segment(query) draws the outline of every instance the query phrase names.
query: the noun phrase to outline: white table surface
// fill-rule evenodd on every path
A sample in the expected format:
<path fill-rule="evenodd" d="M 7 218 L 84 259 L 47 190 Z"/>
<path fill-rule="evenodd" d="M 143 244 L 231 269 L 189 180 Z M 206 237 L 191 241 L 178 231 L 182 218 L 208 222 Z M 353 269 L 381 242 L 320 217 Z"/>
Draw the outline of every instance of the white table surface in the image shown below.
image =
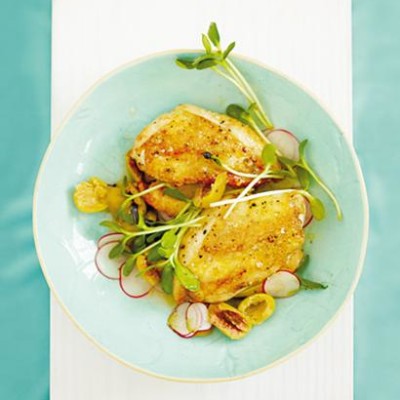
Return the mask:
<path fill-rule="evenodd" d="M 217 21 L 225 41 L 237 40 L 237 52 L 254 57 L 283 72 L 314 92 L 328 107 L 347 132 L 351 132 L 352 109 L 351 98 L 351 0 L 146 0 L 141 2 L 132 0 L 53 0 L 52 61 L 52 126 L 57 127 L 68 110 L 84 91 L 106 72 L 132 59 L 152 52 L 174 48 L 199 48 L 199 34 L 206 30 L 210 21 Z M 232 400 L 246 399 L 291 400 L 352 400 L 353 384 L 353 317 L 352 302 L 346 305 L 334 323 L 305 350 L 288 361 L 259 375 L 235 382 L 212 384 L 187 384 L 168 382 L 140 374 L 110 359 L 85 338 L 65 315 L 53 298 L 51 304 L 51 400 L 81 400 L 170 399 L 211 400 L 225 398 Z"/>

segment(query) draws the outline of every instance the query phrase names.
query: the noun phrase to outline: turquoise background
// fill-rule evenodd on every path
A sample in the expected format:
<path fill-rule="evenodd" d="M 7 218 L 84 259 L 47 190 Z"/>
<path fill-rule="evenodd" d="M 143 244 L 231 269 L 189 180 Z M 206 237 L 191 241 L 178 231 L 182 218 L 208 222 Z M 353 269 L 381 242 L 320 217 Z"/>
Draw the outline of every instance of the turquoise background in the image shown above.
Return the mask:
<path fill-rule="evenodd" d="M 0 72 L 0 168 L 1 174 L 0 219 L 0 400 L 42 400 L 48 398 L 49 386 L 49 294 L 38 263 L 33 243 L 31 223 L 31 209 L 33 185 L 39 164 L 50 135 L 50 0 L 33 0 L 21 2 L 13 0 L 2 0 L 0 6 L 0 47 L 1 51 Z"/>
<path fill-rule="evenodd" d="M 0 67 L 0 163 L 1 167 L 0 226 L 0 316 L 2 328 L 0 332 L 0 399 L 43 399 L 48 397 L 48 291 L 40 272 L 33 247 L 30 210 L 33 183 L 37 168 L 49 136 L 50 98 L 50 0 L 26 0 L 22 3 L 14 0 L 2 0 L 0 6 L 0 41 L 2 52 Z M 400 136 L 397 131 L 400 99 L 400 3 L 395 0 L 353 0 L 354 104 L 355 145 L 360 156 L 369 192 L 371 211 L 370 245 L 365 269 L 356 294 L 355 347 L 355 388 L 356 400 L 397 399 L 399 390 L 400 356 L 397 334 L 400 329 L 399 315 L 400 279 L 395 260 L 399 243 L 397 229 L 400 218 L 397 209 L 400 203 L 397 172 L 399 157 Z M 20 146 L 22 137 L 25 145 Z"/>
<path fill-rule="evenodd" d="M 357 291 L 355 301 L 355 400 L 395 400 L 400 398 L 400 347 L 399 343 L 400 323 L 400 276 L 398 254 L 400 247 L 400 214 L 398 210 L 400 205 L 399 169 L 400 155 L 400 134 L 399 130 L 400 100 L 400 2 L 395 0 L 354 0 L 353 5 L 354 121 L 356 149 L 359 155 L 365 176 L 369 195 L 371 220 L 369 248 L 364 272 Z"/>

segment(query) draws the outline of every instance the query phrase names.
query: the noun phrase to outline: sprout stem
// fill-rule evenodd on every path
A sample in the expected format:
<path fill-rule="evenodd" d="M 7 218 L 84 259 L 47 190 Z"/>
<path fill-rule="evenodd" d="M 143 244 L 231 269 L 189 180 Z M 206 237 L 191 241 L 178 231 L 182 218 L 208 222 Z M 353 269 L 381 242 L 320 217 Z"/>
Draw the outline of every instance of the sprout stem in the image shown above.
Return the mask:
<path fill-rule="evenodd" d="M 121 206 L 121 208 L 123 208 L 130 202 L 135 199 L 140 197 L 157 190 L 166 186 L 166 184 L 165 183 L 161 183 L 154 186 L 148 188 L 142 191 L 129 196 L 127 199 L 125 199 Z"/>
<path fill-rule="evenodd" d="M 236 202 L 232 202 L 230 207 L 228 209 L 224 216 L 224 219 L 228 218 L 228 217 L 231 213 L 240 199 L 246 196 L 246 195 L 259 181 L 267 176 L 269 171 L 270 171 L 270 165 L 268 165 L 263 172 L 254 178 L 246 187 L 235 200 L 237 200 Z"/>
<path fill-rule="evenodd" d="M 242 84 L 252 100 L 257 106 L 257 110 L 255 110 L 257 114 L 260 118 L 268 130 L 273 129 L 273 125 L 264 111 L 262 106 L 257 96 L 251 87 L 241 73 L 236 67 L 232 61 L 226 58 L 225 62 L 227 66 L 228 71 L 230 71 L 232 75 L 234 75 L 238 81 Z"/>
<path fill-rule="evenodd" d="M 158 232 L 162 232 L 177 228 L 179 228 L 187 226 L 196 226 L 196 223 L 203 219 L 203 217 L 200 217 L 195 219 L 178 224 L 165 226 L 157 227 L 151 230 L 145 231 L 133 232 L 124 231 L 128 233 L 127 236 L 130 238 L 151 234 Z"/>
<path fill-rule="evenodd" d="M 334 194 L 316 173 L 303 160 L 303 165 L 301 165 L 311 176 L 315 181 L 325 192 L 326 193 L 333 203 L 337 213 L 337 216 L 338 220 L 342 220 L 343 216 L 342 211 L 338 202 Z"/>
<path fill-rule="evenodd" d="M 296 189 L 281 189 L 283 190 L 278 190 L 256 193 L 245 197 L 239 198 L 227 199 L 216 202 L 210 204 L 210 207 L 219 207 L 231 204 L 233 204 L 241 202 L 246 202 L 255 199 L 263 197 L 271 196 L 280 194 L 298 192 L 296 193 L 303 192 Z"/>

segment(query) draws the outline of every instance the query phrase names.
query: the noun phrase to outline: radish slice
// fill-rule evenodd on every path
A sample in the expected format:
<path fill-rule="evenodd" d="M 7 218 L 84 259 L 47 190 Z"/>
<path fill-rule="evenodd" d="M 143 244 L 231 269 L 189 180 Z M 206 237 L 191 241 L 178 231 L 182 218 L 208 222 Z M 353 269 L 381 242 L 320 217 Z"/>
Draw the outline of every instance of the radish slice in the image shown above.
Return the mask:
<path fill-rule="evenodd" d="M 138 272 L 137 268 L 135 266 L 128 277 L 123 274 L 123 269 L 124 263 L 119 270 L 119 283 L 122 290 L 128 297 L 135 298 L 141 298 L 149 294 L 153 287 L 151 284 L 141 277 L 137 276 Z"/>
<path fill-rule="evenodd" d="M 186 313 L 186 317 L 187 329 L 191 332 L 197 332 L 202 325 L 203 323 L 203 314 L 200 309 L 197 305 L 202 303 L 191 303 L 187 308 Z"/>
<path fill-rule="evenodd" d="M 108 233 L 100 237 L 97 242 L 97 246 L 98 248 L 102 247 L 106 244 L 112 242 L 120 241 L 124 236 L 123 234 L 115 232 L 111 232 L 113 233 Z"/>
<path fill-rule="evenodd" d="M 272 275 L 264 281 L 263 287 L 263 291 L 268 294 L 274 297 L 280 298 L 289 297 L 293 295 L 299 291 L 300 287 L 300 281 L 296 275 L 291 272 L 282 270 Z"/>
<path fill-rule="evenodd" d="M 291 160 L 295 161 L 299 161 L 299 142 L 297 138 L 290 132 L 286 130 L 281 129 L 277 129 L 270 132 L 267 136 L 268 140 L 278 149 L 283 156 Z"/>
<path fill-rule="evenodd" d="M 187 327 L 189 331 L 203 332 L 210 330 L 212 326 L 208 318 L 208 309 L 206 305 L 202 303 L 198 302 L 199 303 L 192 303 L 187 309 L 186 315 L 187 323 Z"/>
<path fill-rule="evenodd" d="M 306 210 L 304 218 L 303 227 L 304 228 L 308 226 L 311 222 L 313 219 L 313 215 L 311 210 L 311 206 L 308 200 L 309 199 L 304 198 L 305 204 L 305 210 Z"/>
<path fill-rule="evenodd" d="M 113 241 L 105 244 L 99 248 L 95 256 L 95 263 L 96 267 L 100 273 L 104 276 L 109 279 L 115 280 L 119 279 L 119 270 L 121 266 L 125 261 L 125 257 L 123 256 L 113 259 L 109 259 L 109 254 L 112 249 L 119 241 Z"/>
<path fill-rule="evenodd" d="M 188 329 L 187 318 L 187 313 L 188 309 L 191 305 L 188 301 L 177 306 L 171 314 L 168 320 L 168 326 L 178 335 L 183 338 L 189 338 L 194 336 L 196 332 Z"/>
<path fill-rule="evenodd" d="M 208 313 L 208 309 L 206 305 L 203 303 L 194 303 L 188 308 L 191 309 L 196 309 L 197 312 L 200 316 L 201 323 L 196 331 L 200 332 L 204 332 L 209 330 L 213 327 L 209 321 Z"/>

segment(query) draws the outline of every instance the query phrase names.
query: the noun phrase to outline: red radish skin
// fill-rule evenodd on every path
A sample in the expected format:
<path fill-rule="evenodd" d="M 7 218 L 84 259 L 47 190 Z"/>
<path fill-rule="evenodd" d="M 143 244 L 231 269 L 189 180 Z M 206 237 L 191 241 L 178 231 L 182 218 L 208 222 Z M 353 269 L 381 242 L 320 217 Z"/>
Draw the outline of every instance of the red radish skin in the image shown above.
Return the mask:
<path fill-rule="evenodd" d="M 103 247 L 107 243 L 120 241 L 124 236 L 123 234 L 115 232 L 110 232 L 112 233 L 108 233 L 100 237 L 97 242 L 97 247 L 99 248 Z"/>
<path fill-rule="evenodd" d="M 154 287 L 151 285 L 141 277 L 136 276 L 138 271 L 135 267 L 127 277 L 123 275 L 123 264 L 119 270 L 119 284 L 121 289 L 128 297 L 137 299 L 142 298 L 149 294 Z"/>
<path fill-rule="evenodd" d="M 283 156 L 294 161 L 298 161 L 300 156 L 299 153 L 299 142 L 295 135 L 288 131 L 283 129 L 276 129 L 268 133 L 267 137 L 270 142 L 275 145 L 282 155 Z"/>
<path fill-rule="evenodd" d="M 121 265 L 125 262 L 125 257 L 119 257 L 115 259 L 109 259 L 109 253 L 114 246 L 120 242 L 117 241 L 112 241 L 105 244 L 97 250 L 95 257 L 95 265 L 100 274 L 104 276 L 105 278 L 113 280 L 119 280 L 119 272 Z"/>
<path fill-rule="evenodd" d="M 271 295 L 272 297 L 281 298 L 289 297 L 297 293 L 300 289 L 300 281 L 298 277 L 293 272 L 285 270 L 280 270 L 266 279 L 263 284 L 263 291 L 267 294 Z"/>

